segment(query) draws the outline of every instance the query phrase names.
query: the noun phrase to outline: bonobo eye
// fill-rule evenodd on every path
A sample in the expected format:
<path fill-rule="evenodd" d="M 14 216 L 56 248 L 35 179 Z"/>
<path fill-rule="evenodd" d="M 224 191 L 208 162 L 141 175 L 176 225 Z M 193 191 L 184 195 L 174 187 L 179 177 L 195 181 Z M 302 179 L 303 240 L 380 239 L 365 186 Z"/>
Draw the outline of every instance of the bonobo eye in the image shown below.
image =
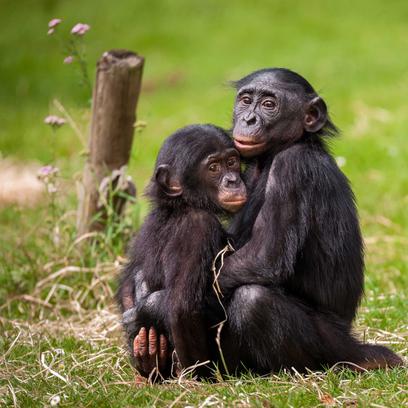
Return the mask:
<path fill-rule="evenodd" d="M 220 171 L 221 169 L 221 167 L 219 163 L 213 163 L 209 165 L 208 170 L 213 173 L 216 173 Z"/>
<path fill-rule="evenodd" d="M 241 102 L 246 105 L 250 105 L 252 103 L 252 99 L 247 95 L 243 95 L 240 99 L 240 103 Z"/>
<path fill-rule="evenodd" d="M 239 159 L 237 157 L 233 156 L 234 157 L 230 157 L 227 162 L 227 166 L 231 168 L 239 166 L 240 162 L 239 164 Z"/>
<path fill-rule="evenodd" d="M 262 102 L 262 106 L 268 109 L 275 109 L 277 105 L 276 101 L 272 99 L 266 99 Z"/>

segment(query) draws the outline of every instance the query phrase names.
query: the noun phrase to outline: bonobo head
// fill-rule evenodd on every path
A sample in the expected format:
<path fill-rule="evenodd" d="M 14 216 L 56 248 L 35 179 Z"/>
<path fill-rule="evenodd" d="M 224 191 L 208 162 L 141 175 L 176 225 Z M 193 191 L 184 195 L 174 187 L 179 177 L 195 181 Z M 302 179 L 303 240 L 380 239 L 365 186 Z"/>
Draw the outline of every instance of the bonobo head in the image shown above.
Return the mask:
<path fill-rule="evenodd" d="M 254 72 L 234 83 L 237 90 L 237 95 L 234 108 L 233 121 L 233 136 L 235 145 L 243 157 L 257 156 L 268 151 L 281 148 L 309 135 L 331 135 L 336 133 L 336 129 L 329 118 L 326 104 L 309 83 L 300 75 L 287 69 L 279 68 L 271 68 Z"/>
<path fill-rule="evenodd" d="M 147 190 L 147 195 L 159 206 L 169 206 L 173 208 L 178 208 L 188 206 L 218 212 L 225 210 L 231 212 L 237 212 L 246 202 L 246 188 L 240 176 L 240 156 L 228 134 L 222 129 L 212 125 L 191 125 L 177 131 L 166 139 L 159 153 L 156 163 L 154 174 Z"/>

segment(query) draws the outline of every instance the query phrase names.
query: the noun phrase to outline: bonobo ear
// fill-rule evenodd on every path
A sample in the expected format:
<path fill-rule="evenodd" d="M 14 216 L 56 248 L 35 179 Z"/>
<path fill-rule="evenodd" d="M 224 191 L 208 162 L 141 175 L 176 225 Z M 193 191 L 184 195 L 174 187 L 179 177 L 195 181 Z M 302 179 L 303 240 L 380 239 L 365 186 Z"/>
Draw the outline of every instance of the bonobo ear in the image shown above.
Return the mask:
<path fill-rule="evenodd" d="M 325 125 L 327 121 L 327 108 L 326 104 L 322 98 L 317 96 L 311 100 L 307 105 L 306 110 L 304 121 L 304 129 L 308 132 L 315 133 L 322 129 Z"/>
<path fill-rule="evenodd" d="M 182 195 L 183 191 L 181 184 L 178 178 L 174 173 L 173 169 L 167 164 L 163 164 L 158 167 L 156 171 L 155 176 L 156 181 L 161 188 L 167 196 L 172 197 L 177 197 Z"/>

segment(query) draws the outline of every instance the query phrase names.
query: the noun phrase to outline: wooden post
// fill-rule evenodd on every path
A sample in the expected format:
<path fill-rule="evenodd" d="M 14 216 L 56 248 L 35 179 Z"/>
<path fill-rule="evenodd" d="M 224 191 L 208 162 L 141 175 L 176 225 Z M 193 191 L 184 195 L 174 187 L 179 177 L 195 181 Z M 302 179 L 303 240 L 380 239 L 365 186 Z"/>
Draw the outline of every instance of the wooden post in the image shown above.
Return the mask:
<path fill-rule="evenodd" d="M 89 147 L 89 155 L 85 167 L 82 181 L 78 185 L 79 204 L 77 222 L 78 235 L 80 236 L 91 231 L 103 228 L 106 217 L 106 197 L 101 197 L 102 183 L 108 195 L 112 187 L 117 188 L 119 183 L 122 190 L 130 194 L 135 193 L 134 186 L 127 177 L 123 177 L 130 155 L 132 144 L 136 116 L 135 112 L 140 91 L 144 59 L 132 52 L 124 50 L 111 50 L 103 54 L 97 64 L 96 81 L 93 92 L 92 113 Z M 122 211 L 124 202 L 122 197 L 122 203 L 116 202 L 114 208 L 118 214 Z M 97 215 L 98 222 L 94 221 Z"/>

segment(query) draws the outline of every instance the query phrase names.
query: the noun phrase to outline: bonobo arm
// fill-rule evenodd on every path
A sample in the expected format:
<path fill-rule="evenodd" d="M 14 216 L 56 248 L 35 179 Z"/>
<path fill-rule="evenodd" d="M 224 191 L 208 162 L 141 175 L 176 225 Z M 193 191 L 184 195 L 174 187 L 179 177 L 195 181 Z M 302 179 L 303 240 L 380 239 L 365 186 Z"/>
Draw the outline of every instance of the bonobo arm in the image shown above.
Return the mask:
<path fill-rule="evenodd" d="M 227 293 L 236 287 L 246 284 L 258 284 L 263 285 L 278 284 L 286 279 L 294 273 L 294 267 L 299 250 L 303 245 L 309 229 L 309 219 L 308 212 L 313 181 L 308 169 L 306 153 L 299 154 L 299 150 L 305 150 L 295 145 L 277 155 L 269 171 L 265 191 L 257 192 L 264 195 L 264 201 L 256 218 L 249 241 L 236 252 L 226 259 L 219 281 L 223 292 Z"/>
<path fill-rule="evenodd" d="M 173 341 L 181 366 L 185 368 L 210 360 L 208 334 L 208 325 L 205 319 L 204 309 L 206 306 L 205 299 L 210 286 L 211 278 L 211 266 L 213 258 L 222 245 L 223 232 L 218 220 L 206 214 L 194 213 L 180 221 L 178 230 L 166 251 L 166 258 L 164 262 L 166 266 L 166 289 L 169 295 L 168 304 L 170 314 L 169 319 Z M 201 377 L 206 377 L 210 374 L 208 366 L 200 366 L 194 370 Z"/>

